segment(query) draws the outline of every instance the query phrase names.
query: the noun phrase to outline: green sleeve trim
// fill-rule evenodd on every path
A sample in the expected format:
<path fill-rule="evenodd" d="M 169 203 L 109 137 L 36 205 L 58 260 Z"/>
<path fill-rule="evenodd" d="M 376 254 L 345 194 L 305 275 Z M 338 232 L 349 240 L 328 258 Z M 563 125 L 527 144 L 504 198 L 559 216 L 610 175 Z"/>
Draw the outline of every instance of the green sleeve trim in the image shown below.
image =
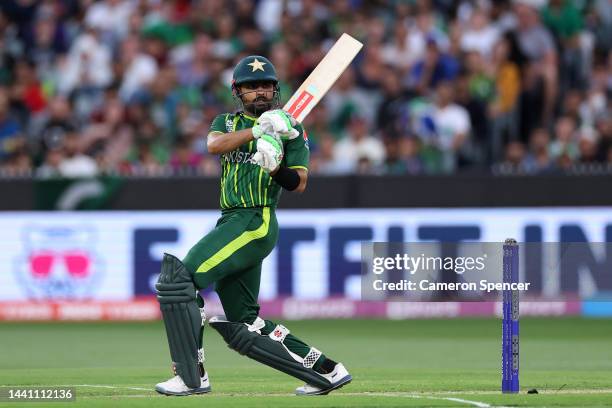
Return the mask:
<path fill-rule="evenodd" d="M 304 166 L 297 165 L 295 166 L 290 166 L 287 168 L 296 169 L 302 169 L 308 171 L 308 168 Z"/>

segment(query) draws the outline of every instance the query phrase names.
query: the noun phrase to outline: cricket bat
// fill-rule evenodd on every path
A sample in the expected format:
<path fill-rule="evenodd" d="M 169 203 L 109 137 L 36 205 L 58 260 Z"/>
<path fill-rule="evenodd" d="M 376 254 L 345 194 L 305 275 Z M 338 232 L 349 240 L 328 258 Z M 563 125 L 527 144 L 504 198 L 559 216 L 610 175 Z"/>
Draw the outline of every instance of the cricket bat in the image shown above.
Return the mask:
<path fill-rule="evenodd" d="M 363 44 L 354 38 L 344 32 L 340 37 L 285 105 L 283 109 L 291 114 L 297 121 L 301 122 L 318 103 L 348 66 L 361 49 Z"/>

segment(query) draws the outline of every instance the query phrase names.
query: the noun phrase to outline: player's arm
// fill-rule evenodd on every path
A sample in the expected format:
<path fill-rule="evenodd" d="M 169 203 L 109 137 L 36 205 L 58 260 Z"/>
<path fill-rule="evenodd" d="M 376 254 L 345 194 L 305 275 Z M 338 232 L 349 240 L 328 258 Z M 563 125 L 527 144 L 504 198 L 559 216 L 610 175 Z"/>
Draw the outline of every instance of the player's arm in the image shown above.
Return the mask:
<path fill-rule="evenodd" d="M 254 140 L 252 129 L 249 128 L 233 132 L 226 133 L 219 131 L 212 131 L 208 134 L 207 143 L 208 152 L 212 154 L 218 155 L 233 151 L 240 146 L 253 140 Z"/>
<path fill-rule="evenodd" d="M 273 179 L 280 185 L 287 190 L 298 193 L 303 193 L 306 188 L 308 176 L 308 172 L 307 169 L 301 168 L 293 168 L 280 165 L 276 170 L 270 173 Z"/>
<path fill-rule="evenodd" d="M 308 174 L 309 153 L 308 139 L 302 126 L 300 125 L 295 128 L 299 131 L 294 137 L 290 138 L 286 144 L 285 151 L 285 157 L 278 169 L 276 169 L 270 173 L 273 179 L 280 185 L 287 190 L 298 193 L 304 192 L 307 186 Z"/>
<path fill-rule="evenodd" d="M 297 130 L 292 128 L 298 123 L 289 115 L 281 110 L 271 110 L 261 115 L 253 128 L 230 132 L 224 132 L 224 121 L 221 116 L 216 117 L 207 138 L 207 143 L 208 151 L 212 154 L 223 154 L 234 150 L 240 146 L 253 140 L 258 139 L 267 134 L 272 135 L 280 142 L 280 137 L 291 137 L 295 138 L 299 134 Z"/>

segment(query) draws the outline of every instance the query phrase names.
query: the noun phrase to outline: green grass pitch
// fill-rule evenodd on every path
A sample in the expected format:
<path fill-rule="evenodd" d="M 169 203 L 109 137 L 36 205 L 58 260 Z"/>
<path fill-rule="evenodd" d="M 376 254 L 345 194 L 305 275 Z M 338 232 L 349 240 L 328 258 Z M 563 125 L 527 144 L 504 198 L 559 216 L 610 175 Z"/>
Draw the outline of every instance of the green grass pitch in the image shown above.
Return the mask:
<path fill-rule="evenodd" d="M 214 330 L 207 328 L 205 333 L 206 367 L 210 374 L 213 391 L 208 395 L 184 397 L 164 397 L 153 392 L 154 383 L 170 378 L 168 350 L 162 323 L 1 323 L 0 331 L 0 385 L 28 385 L 37 386 L 76 385 L 77 401 L 70 403 L 0 403 L 5 406 L 128 407 L 347 407 L 430 406 L 475 407 L 504 406 L 609 406 L 612 402 L 612 322 L 608 320 L 569 318 L 522 318 L 521 323 L 521 393 L 517 396 L 500 394 L 501 321 L 497 319 L 410 320 L 402 321 L 360 320 L 337 320 L 284 322 L 294 333 L 345 364 L 355 378 L 351 384 L 325 397 L 298 397 L 291 394 L 300 382 L 254 362 L 228 349 Z M 537 388 L 539 395 L 526 395 L 526 389 Z"/>

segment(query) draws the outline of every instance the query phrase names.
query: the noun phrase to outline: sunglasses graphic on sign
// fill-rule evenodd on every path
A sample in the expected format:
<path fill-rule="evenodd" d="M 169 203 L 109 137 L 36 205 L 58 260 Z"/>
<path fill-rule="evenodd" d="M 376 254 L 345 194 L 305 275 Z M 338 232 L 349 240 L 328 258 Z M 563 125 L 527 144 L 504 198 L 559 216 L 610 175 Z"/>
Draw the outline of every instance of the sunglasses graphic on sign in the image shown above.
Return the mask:
<path fill-rule="evenodd" d="M 80 227 L 47 227 L 31 226 L 25 230 L 23 244 L 23 255 L 16 260 L 15 269 L 17 280 L 28 297 L 33 299 L 66 300 L 86 299 L 91 297 L 94 293 L 102 276 L 102 263 L 94 250 L 94 231 L 88 228 Z"/>
<path fill-rule="evenodd" d="M 29 258 L 30 274 L 36 278 L 47 278 L 50 274 L 53 268 L 57 262 L 63 262 L 63 265 L 71 276 L 75 278 L 84 278 L 88 276 L 90 272 L 91 261 L 88 253 L 77 250 L 61 252 L 56 252 L 43 250 L 43 251 L 30 253 Z"/>

